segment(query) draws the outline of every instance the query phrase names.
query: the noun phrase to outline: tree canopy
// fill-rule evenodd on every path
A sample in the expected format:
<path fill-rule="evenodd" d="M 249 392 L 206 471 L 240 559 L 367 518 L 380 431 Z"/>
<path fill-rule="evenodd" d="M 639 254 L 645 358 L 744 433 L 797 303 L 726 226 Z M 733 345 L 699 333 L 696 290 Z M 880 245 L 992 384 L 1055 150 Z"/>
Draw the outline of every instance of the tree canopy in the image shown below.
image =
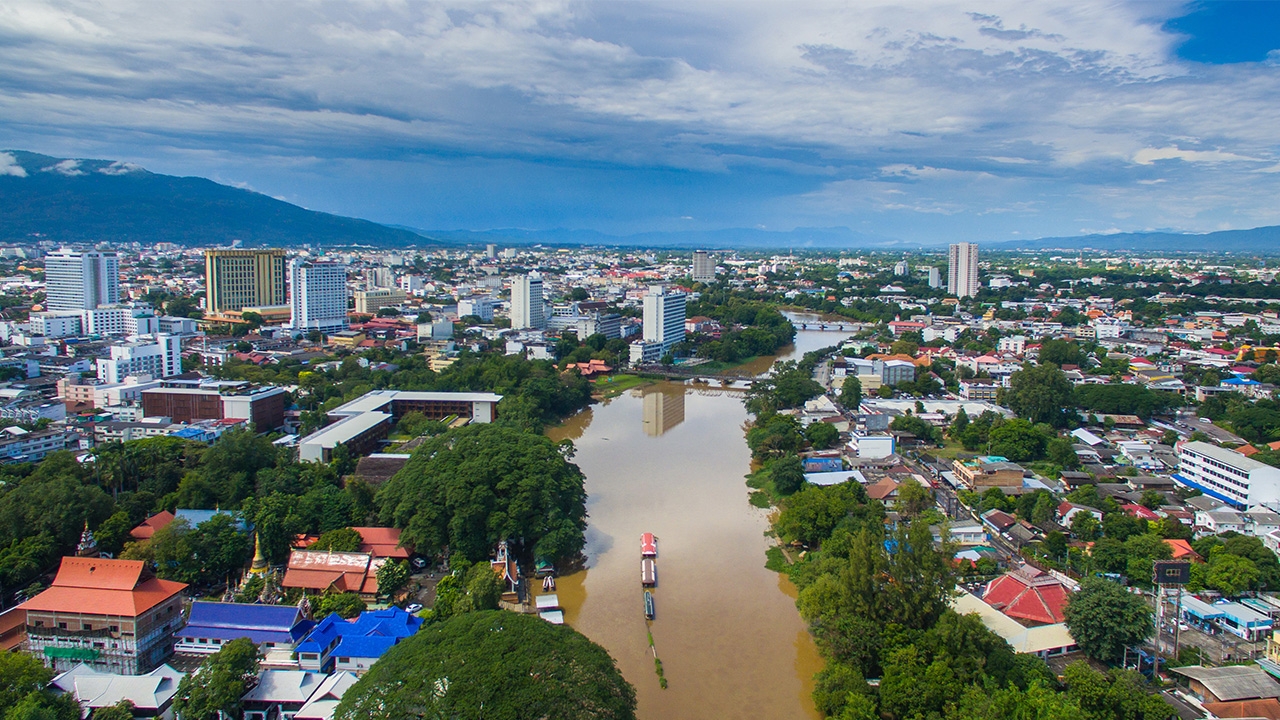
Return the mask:
<path fill-rule="evenodd" d="M 479 717 L 507 720 L 522 718 L 575 718 L 597 720 L 632 720 L 635 716 L 635 694 L 605 650 L 568 626 L 553 625 L 535 617 L 500 611 L 481 611 L 458 615 L 442 622 L 426 625 L 420 632 L 391 648 L 344 696 L 334 716 L 340 720 L 396 720 L 407 717 Z"/>
<path fill-rule="evenodd" d="M 1153 612 L 1143 599 L 1128 592 L 1121 586 L 1111 581 L 1095 577 L 1084 579 L 1078 592 L 1072 595 L 1064 611 L 1068 629 L 1082 650 L 1092 658 L 1111 663 L 1121 660 L 1125 648 L 1142 643 L 1153 631 Z"/>
<path fill-rule="evenodd" d="M 1005 402 L 1019 417 L 1034 423 L 1046 423 L 1057 428 L 1067 427 L 1076 413 L 1072 410 L 1073 386 L 1058 366 L 1046 363 L 1036 366 L 1027 366 L 1011 375 L 1009 379 L 1010 385 L 1005 397 Z"/>
<path fill-rule="evenodd" d="M 382 522 L 404 529 L 403 541 L 423 552 L 439 552 L 446 548 L 471 562 L 486 559 L 498 541 L 521 542 L 537 556 L 552 558 L 570 557 L 583 549 L 586 520 L 584 478 L 579 468 L 568 460 L 571 445 L 557 445 L 548 438 L 496 423 L 465 426 L 428 440 L 417 449 L 408 463 L 376 495 Z"/>
<path fill-rule="evenodd" d="M 240 700 L 258 674 L 258 649 L 254 642 L 247 638 L 240 638 L 229 642 L 202 662 L 198 669 L 181 680 L 173 705 L 174 713 L 190 720 L 212 720 L 222 716 L 239 717 L 241 705 Z"/>

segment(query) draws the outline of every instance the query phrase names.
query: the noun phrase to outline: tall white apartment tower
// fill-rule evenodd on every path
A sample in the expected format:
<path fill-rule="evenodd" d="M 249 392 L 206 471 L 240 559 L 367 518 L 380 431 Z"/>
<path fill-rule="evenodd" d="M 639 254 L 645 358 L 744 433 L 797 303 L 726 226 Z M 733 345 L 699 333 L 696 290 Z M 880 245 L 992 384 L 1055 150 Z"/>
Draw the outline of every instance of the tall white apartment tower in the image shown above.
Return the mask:
<path fill-rule="evenodd" d="M 643 340 L 647 343 L 661 343 L 662 347 L 660 356 L 668 354 L 674 345 L 684 340 L 685 336 L 686 304 L 686 296 L 682 293 L 669 293 L 661 286 L 652 286 L 644 299 L 643 312 Z"/>
<path fill-rule="evenodd" d="M 95 310 L 98 306 L 118 303 L 120 295 L 119 280 L 119 260 L 116 252 L 100 252 L 94 251 L 78 252 L 63 248 L 45 257 L 46 291 L 46 309 L 51 311 Z"/>
<path fill-rule="evenodd" d="M 707 283 L 715 281 L 715 264 L 711 255 L 704 251 L 698 250 L 693 253 L 692 261 L 691 276 L 694 281 Z"/>
<path fill-rule="evenodd" d="M 294 258 L 290 266 L 290 289 L 291 323 L 294 329 L 307 333 L 316 330 L 328 334 L 348 329 L 347 302 L 346 266 L 340 263 L 328 262 L 309 262 Z"/>
<path fill-rule="evenodd" d="M 960 298 L 976 295 L 978 290 L 978 244 L 964 242 L 951 244 L 949 248 L 949 260 L 948 293 Z"/>
<path fill-rule="evenodd" d="M 526 275 L 513 277 L 511 283 L 512 287 L 511 324 L 513 329 L 545 329 L 547 325 L 545 302 L 542 279 L 536 272 Z"/>

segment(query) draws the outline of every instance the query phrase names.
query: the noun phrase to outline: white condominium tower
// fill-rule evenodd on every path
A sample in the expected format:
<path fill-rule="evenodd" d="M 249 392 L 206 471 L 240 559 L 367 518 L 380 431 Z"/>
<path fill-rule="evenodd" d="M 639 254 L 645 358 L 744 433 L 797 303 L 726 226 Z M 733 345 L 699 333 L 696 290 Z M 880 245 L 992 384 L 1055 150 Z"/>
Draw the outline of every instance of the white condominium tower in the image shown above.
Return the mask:
<path fill-rule="evenodd" d="M 959 298 L 969 297 L 977 294 L 978 288 L 978 244 L 964 242 L 951 244 L 949 248 L 948 293 Z"/>
<path fill-rule="evenodd" d="M 346 265 L 333 262 L 310 262 L 295 258 L 290 266 L 290 290 L 291 322 L 294 329 L 307 333 L 316 330 L 328 334 L 348 329 L 347 302 Z"/>
<path fill-rule="evenodd" d="M 669 293 L 662 286 L 653 286 L 644 299 L 643 312 L 643 340 L 647 343 L 661 343 L 662 347 L 660 356 L 669 353 L 674 345 L 684 340 L 685 334 L 686 306 L 686 296 L 682 293 Z"/>
<path fill-rule="evenodd" d="M 78 252 L 63 248 L 46 256 L 45 261 L 46 293 L 46 309 L 50 311 L 70 311 L 95 309 L 100 306 L 119 303 L 119 261 L 117 253 L 92 251 Z"/>
<path fill-rule="evenodd" d="M 707 283 L 715 281 L 715 264 L 713 258 L 705 251 L 698 250 L 693 253 L 691 273 L 692 279 L 696 282 L 702 282 Z"/>
<path fill-rule="evenodd" d="M 545 329 L 547 325 L 545 302 L 542 279 L 538 273 L 513 277 L 511 284 L 512 299 L 510 316 L 512 329 Z"/>

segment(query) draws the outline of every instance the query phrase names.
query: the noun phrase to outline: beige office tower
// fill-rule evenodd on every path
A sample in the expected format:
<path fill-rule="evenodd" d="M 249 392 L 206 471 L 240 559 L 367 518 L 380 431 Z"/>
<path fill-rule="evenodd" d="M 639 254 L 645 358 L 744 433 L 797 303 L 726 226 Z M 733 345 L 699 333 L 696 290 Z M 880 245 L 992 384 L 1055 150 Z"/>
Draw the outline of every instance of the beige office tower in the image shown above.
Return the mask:
<path fill-rule="evenodd" d="M 209 312 L 238 311 L 245 307 L 284 306 L 288 301 L 287 292 L 286 250 L 281 249 L 210 249 L 205 251 L 206 263 L 206 307 Z"/>
<path fill-rule="evenodd" d="M 965 242 L 951 244 L 949 248 L 948 293 L 959 298 L 974 296 L 978 291 L 978 244 Z"/>

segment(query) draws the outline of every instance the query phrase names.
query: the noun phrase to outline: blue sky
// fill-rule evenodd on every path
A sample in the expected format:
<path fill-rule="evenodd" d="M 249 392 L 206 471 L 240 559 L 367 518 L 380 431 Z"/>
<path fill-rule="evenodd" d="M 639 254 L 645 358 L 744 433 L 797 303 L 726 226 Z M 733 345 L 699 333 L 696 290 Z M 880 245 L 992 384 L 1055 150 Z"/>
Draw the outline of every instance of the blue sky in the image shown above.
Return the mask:
<path fill-rule="evenodd" d="M 1206 231 L 1280 223 L 1280 3 L 971 2 L 892 5 L 838 2 L 561 2 L 464 3 L 192 2 L 179 4 L 9 1 L 0 6 L 0 147 L 131 161 L 158 172 L 211 177 L 316 209 L 427 229 L 568 228 L 618 233 L 735 228 L 847 227 L 862 232 L 923 242 L 1006 239 L 1152 229 Z"/>

